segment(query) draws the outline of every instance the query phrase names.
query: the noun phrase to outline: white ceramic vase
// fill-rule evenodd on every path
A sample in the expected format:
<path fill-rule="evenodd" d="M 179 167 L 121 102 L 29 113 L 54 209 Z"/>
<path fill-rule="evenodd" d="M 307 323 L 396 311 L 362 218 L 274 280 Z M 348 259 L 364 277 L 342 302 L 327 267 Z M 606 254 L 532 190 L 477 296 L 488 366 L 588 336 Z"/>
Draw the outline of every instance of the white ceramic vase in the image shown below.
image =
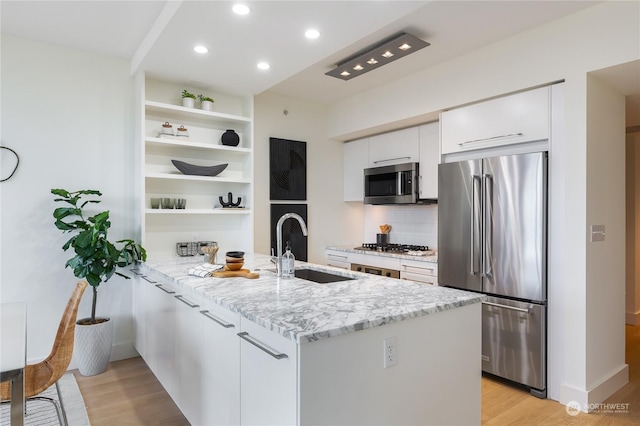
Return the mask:
<path fill-rule="evenodd" d="M 213 103 L 210 101 L 203 101 L 201 104 L 201 108 L 202 110 L 211 111 Z"/>
<path fill-rule="evenodd" d="M 107 370 L 112 350 L 113 332 L 113 322 L 108 317 L 105 322 L 86 325 L 76 324 L 75 339 L 75 353 L 80 374 L 84 376 L 91 376 L 100 374 Z"/>
<path fill-rule="evenodd" d="M 194 108 L 195 102 L 196 101 L 192 98 L 188 97 L 184 97 L 183 99 L 182 97 L 183 105 L 184 107 L 193 108 Z"/>

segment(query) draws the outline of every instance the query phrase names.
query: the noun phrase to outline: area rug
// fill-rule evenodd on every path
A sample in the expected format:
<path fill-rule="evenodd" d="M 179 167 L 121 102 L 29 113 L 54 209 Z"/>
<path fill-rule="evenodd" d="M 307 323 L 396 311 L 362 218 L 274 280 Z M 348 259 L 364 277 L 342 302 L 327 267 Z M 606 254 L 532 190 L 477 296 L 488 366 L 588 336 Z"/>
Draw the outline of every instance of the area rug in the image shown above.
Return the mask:
<path fill-rule="evenodd" d="M 65 373 L 59 381 L 60 389 L 64 408 L 69 426 L 90 426 L 85 404 L 76 381 L 72 373 Z M 27 408 L 25 418 L 25 425 L 36 426 L 59 426 L 59 421 L 54 406 L 50 402 L 35 400 L 27 402 Z M 0 418 L 0 426 L 10 426 L 10 405 L 5 403 L 1 405 Z M 41 395 L 58 400 L 58 396 L 54 385 L 44 391 Z"/>

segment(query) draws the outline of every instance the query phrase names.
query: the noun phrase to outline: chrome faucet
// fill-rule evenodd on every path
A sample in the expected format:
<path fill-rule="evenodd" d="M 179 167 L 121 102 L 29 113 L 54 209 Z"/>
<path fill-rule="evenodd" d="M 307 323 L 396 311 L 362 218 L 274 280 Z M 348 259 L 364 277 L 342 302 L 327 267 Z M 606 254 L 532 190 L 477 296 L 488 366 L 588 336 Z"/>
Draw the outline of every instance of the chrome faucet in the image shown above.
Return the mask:
<path fill-rule="evenodd" d="M 287 213 L 280 217 L 276 225 L 277 251 L 276 266 L 277 276 L 280 277 L 282 276 L 282 225 L 286 220 L 291 218 L 295 219 L 299 222 L 304 236 L 308 235 L 306 224 L 301 216 L 295 213 Z"/>

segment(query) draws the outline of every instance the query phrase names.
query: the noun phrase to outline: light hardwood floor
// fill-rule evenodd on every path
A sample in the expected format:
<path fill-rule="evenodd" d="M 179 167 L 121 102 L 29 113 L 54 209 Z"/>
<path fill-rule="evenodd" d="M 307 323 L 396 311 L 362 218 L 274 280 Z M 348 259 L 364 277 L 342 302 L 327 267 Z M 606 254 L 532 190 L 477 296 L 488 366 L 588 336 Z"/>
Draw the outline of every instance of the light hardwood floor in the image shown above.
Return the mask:
<path fill-rule="evenodd" d="M 629 365 L 630 382 L 609 398 L 606 403 L 628 404 L 628 413 L 607 413 L 599 412 L 587 414 L 581 413 L 575 416 L 567 414 L 565 406 L 551 400 L 543 400 L 533 397 L 527 392 L 488 378 L 482 378 L 482 424 L 488 425 L 640 425 L 640 326 L 626 326 L 626 361 Z M 189 424 L 140 357 L 111 363 L 106 372 L 98 376 L 84 377 L 74 372 L 84 399 L 92 426 L 136 425 L 173 425 L 180 426 Z"/>

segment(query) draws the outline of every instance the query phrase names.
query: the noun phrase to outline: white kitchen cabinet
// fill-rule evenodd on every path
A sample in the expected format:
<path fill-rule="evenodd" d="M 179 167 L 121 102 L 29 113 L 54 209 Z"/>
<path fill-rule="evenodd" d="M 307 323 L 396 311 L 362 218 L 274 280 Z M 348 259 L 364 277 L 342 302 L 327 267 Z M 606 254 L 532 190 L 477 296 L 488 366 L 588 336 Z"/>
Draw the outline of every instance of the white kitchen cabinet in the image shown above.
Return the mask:
<path fill-rule="evenodd" d="M 151 256 L 174 256 L 176 242 L 207 241 L 217 241 L 223 250 L 230 249 L 253 251 L 252 213 L 253 187 L 253 134 L 252 101 L 241 98 L 230 98 L 221 103 L 224 112 L 187 108 L 178 104 L 183 87 L 148 79 L 145 82 L 143 109 L 143 118 L 141 122 L 141 186 L 142 243 Z M 218 176 L 184 175 L 173 165 L 172 159 L 200 166 L 228 165 Z M 151 209 L 151 198 L 186 198 L 186 209 Z M 160 137 L 159 133 L 164 122 L 170 123 L 174 130 L 181 126 L 187 127 L 189 137 Z M 228 128 L 233 130 L 240 136 L 240 144 L 236 147 L 222 145 L 221 136 Z M 233 194 L 233 200 L 242 197 L 241 208 L 222 208 L 218 200 L 221 195 L 226 202 L 229 191 Z"/>
<path fill-rule="evenodd" d="M 440 128 L 438 122 L 418 126 L 419 136 L 419 199 L 438 199 L 438 175 L 439 153 L 439 136 Z"/>
<path fill-rule="evenodd" d="M 369 167 L 377 167 L 414 162 L 419 162 L 419 131 L 417 127 L 413 127 L 377 135 L 369 137 Z"/>
<path fill-rule="evenodd" d="M 132 312 L 134 320 L 134 346 L 137 352 L 144 358 L 145 354 L 146 317 L 145 289 L 145 282 L 139 269 L 135 267 L 131 269 L 134 276 L 132 278 L 132 288 L 133 292 L 132 297 Z"/>
<path fill-rule="evenodd" d="M 203 360 L 201 356 L 203 343 L 202 334 L 202 317 L 200 313 L 201 297 L 181 290 L 174 296 L 174 303 L 176 307 L 176 325 L 175 352 L 177 368 L 177 384 L 178 388 L 174 400 L 190 423 L 195 425 L 203 424 L 201 417 L 201 407 L 204 402 L 201 398 Z"/>
<path fill-rule="evenodd" d="M 343 269 L 350 270 L 351 261 L 350 262 L 348 253 L 340 251 L 327 249 L 325 251 L 326 261 L 327 265 Z"/>
<path fill-rule="evenodd" d="M 506 96 L 443 112 L 440 117 L 441 133 L 441 151 L 443 155 L 473 150 L 549 139 L 550 131 L 550 86 Z"/>
<path fill-rule="evenodd" d="M 211 426 L 234 426 L 240 424 L 240 340 L 237 335 L 240 327 L 239 315 L 221 307 L 210 301 L 204 300 L 202 307 L 199 311 L 202 324 L 202 346 L 200 352 L 199 386 L 201 406 L 200 424 Z"/>
<path fill-rule="evenodd" d="M 438 269 L 437 263 L 408 260 L 402 260 L 400 268 L 400 279 L 409 280 L 432 285 L 438 285 Z"/>
<path fill-rule="evenodd" d="M 252 322 L 241 318 L 241 404 L 241 425 L 295 425 L 297 421 L 297 381 L 298 359 L 296 343 Z"/>
<path fill-rule="evenodd" d="M 176 401 L 178 392 L 178 378 L 176 348 L 176 311 L 175 288 L 165 282 L 159 282 L 152 277 L 146 276 L 144 290 L 146 321 L 145 350 L 145 361 L 167 392 Z"/>
<path fill-rule="evenodd" d="M 344 143 L 343 152 L 344 201 L 363 201 L 364 183 L 364 169 L 369 166 L 369 139 L 367 138 Z"/>

